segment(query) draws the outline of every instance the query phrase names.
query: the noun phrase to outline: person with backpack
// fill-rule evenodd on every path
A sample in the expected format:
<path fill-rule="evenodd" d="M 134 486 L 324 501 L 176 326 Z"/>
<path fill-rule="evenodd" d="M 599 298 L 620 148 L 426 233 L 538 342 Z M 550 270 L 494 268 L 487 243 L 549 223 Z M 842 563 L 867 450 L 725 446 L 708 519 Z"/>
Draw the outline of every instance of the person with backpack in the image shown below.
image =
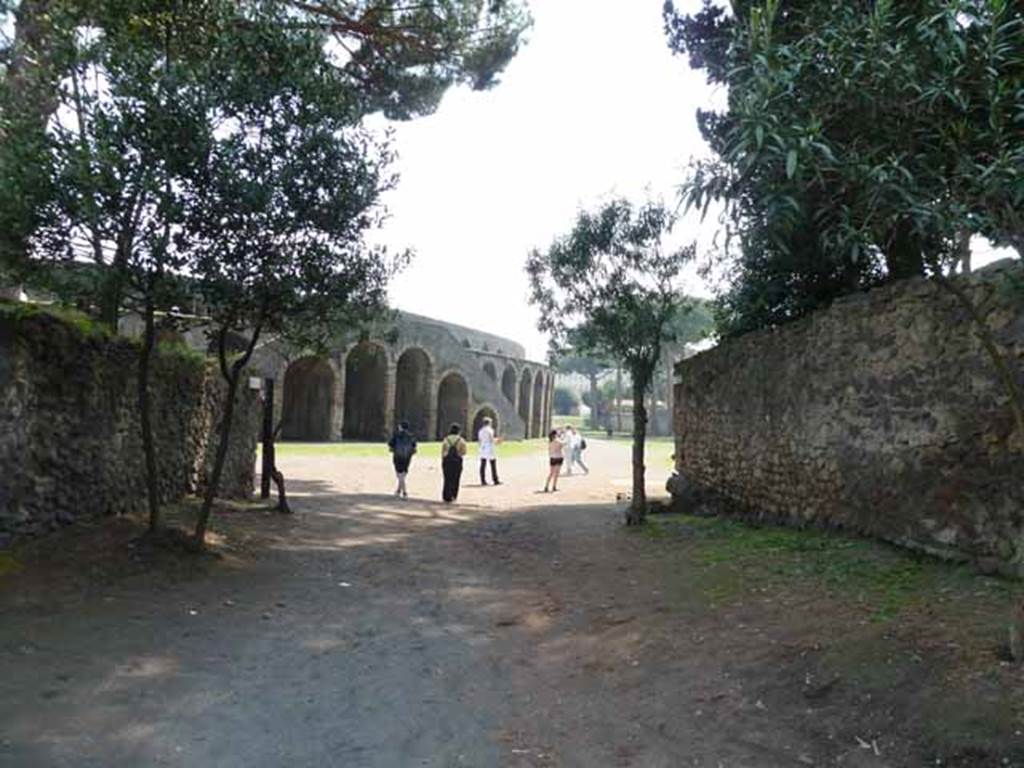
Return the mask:
<path fill-rule="evenodd" d="M 409 425 L 407 421 L 401 421 L 397 429 L 388 442 L 389 450 L 391 451 L 398 484 L 395 495 L 407 498 L 406 478 L 408 473 L 411 460 L 417 449 L 415 437 L 409 430 Z"/>
<path fill-rule="evenodd" d="M 570 425 L 565 427 L 566 433 L 566 474 L 572 476 L 573 466 L 578 464 L 585 474 L 589 474 L 589 470 L 582 458 L 582 453 L 587 448 L 585 438 L 572 426 Z"/>
<path fill-rule="evenodd" d="M 450 428 L 449 433 L 442 442 L 442 471 L 444 480 L 443 485 L 442 497 L 445 503 L 453 502 L 458 498 L 460 480 L 463 468 L 463 458 L 467 451 L 466 441 L 460 436 L 461 428 L 459 424 L 453 423 Z"/>

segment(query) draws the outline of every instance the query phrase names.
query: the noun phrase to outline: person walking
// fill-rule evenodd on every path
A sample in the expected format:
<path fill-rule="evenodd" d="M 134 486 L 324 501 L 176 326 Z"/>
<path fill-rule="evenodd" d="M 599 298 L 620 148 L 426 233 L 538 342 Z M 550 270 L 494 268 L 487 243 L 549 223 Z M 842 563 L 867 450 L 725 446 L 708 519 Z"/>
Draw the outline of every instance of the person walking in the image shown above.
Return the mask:
<path fill-rule="evenodd" d="M 549 492 L 549 485 L 551 493 L 557 491 L 557 485 L 558 479 L 564 460 L 564 443 L 557 430 L 552 430 L 549 434 L 548 452 L 549 454 L 549 471 L 544 488 L 545 493 Z"/>
<path fill-rule="evenodd" d="M 458 496 L 460 480 L 463 468 L 463 461 L 467 448 L 465 440 L 460 436 L 461 428 L 459 424 L 453 422 L 448 434 L 442 442 L 442 472 L 444 477 L 442 496 L 444 502 L 450 503 L 456 500 Z"/>
<path fill-rule="evenodd" d="M 389 449 L 392 454 L 393 463 L 398 483 L 395 494 L 404 498 L 408 498 L 406 480 L 412 457 L 416 453 L 417 447 L 415 438 L 409 430 L 409 425 L 407 421 L 401 421 L 388 443 Z"/>
<path fill-rule="evenodd" d="M 493 485 L 500 485 L 496 465 L 496 446 L 498 439 L 492 426 L 492 421 L 491 417 L 484 417 L 482 426 L 477 435 L 479 450 L 479 470 L 481 486 L 486 486 L 486 468 L 488 461 L 490 464 Z"/>
<path fill-rule="evenodd" d="M 571 425 L 566 427 L 566 446 L 568 455 L 565 462 L 567 469 L 566 474 L 572 475 L 574 465 L 578 465 L 583 470 L 585 474 L 589 474 L 589 469 L 583 461 L 583 452 L 586 448 L 586 443 L 585 438 Z"/>

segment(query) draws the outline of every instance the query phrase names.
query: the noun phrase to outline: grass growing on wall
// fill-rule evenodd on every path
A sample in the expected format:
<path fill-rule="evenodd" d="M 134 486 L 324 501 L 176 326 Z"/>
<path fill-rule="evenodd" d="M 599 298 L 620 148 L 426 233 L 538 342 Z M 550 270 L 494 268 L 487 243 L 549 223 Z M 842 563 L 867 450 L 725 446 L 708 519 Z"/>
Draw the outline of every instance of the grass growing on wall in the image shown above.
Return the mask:
<path fill-rule="evenodd" d="M 14 323 L 46 316 L 55 318 L 85 337 L 107 337 L 111 335 L 106 327 L 91 318 L 81 311 L 57 305 L 44 305 L 6 300 L 0 300 L 0 319 Z"/>

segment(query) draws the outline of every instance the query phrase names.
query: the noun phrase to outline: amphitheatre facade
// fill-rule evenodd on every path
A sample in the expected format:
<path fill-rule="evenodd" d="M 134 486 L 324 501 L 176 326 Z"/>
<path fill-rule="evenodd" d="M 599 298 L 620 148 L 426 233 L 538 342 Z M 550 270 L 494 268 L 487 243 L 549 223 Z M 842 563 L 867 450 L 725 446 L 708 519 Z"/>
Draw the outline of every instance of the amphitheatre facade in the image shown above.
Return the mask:
<path fill-rule="evenodd" d="M 452 423 L 459 423 L 473 440 L 485 417 L 493 419 L 499 435 L 513 440 L 541 436 L 550 428 L 554 375 L 549 366 L 527 359 L 521 344 L 488 333 L 401 311 L 388 332 L 355 341 L 340 342 L 324 356 L 298 356 L 272 342 L 257 351 L 250 366 L 254 372 L 275 381 L 275 422 L 281 423 L 281 439 L 299 441 L 384 440 L 403 419 L 420 440 L 440 439 Z"/>

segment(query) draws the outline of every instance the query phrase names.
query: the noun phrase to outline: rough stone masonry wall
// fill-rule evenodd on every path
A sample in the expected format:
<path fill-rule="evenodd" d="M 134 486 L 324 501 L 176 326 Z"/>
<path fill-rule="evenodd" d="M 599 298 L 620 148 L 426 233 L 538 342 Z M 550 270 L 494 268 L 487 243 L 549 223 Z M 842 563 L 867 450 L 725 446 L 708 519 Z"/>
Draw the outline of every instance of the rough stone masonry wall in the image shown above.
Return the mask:
<path fill-rule="evenodd" d="M 738 513 L 793 523 L 842 527 L 945 556 L 980 561 L 984 566 L 1018 574 L 1024 573 L 1024 454 L 1011 444 L 1013 422 L 1005 394 L 965 312 L 948 292 L 932 282 L 921 279 L 902 282 L 840 300 L 825 310 L 781 328 L 750 333 L 677 365 L 675 421 L 679 478 L 672 489 L 683 506 L 707 503 Z M 956 279 L 985 310 L 987 320 L 1002 348 L 1008 352 L 1016 379 L 1024 386 L 1024 301 L 1010 286 L 1024 278 L 1020 265 L 1012 263 Z"/>
<path fill-rule="evenodd" d="M 91 333 L 51 315 L 14 308 L 0 313 L 0 532 L 37 532 L 77 518 L 121 513 L 145 508 L 144 464 L 136 399 L 137 346 L 131 341 Z M 154 426 L 161 500 L 174 501 L 203 487 L 217 443 L 213 433 L 220 416 L 224 386 L 218 372 L 193 355 L 165 351 L 158 356 L 152 373 Z M 240 389 L 238 409 L 221 488 L 223 497 L 248 497 L 252 491 L 260 405 L 257 393 Z"/>

